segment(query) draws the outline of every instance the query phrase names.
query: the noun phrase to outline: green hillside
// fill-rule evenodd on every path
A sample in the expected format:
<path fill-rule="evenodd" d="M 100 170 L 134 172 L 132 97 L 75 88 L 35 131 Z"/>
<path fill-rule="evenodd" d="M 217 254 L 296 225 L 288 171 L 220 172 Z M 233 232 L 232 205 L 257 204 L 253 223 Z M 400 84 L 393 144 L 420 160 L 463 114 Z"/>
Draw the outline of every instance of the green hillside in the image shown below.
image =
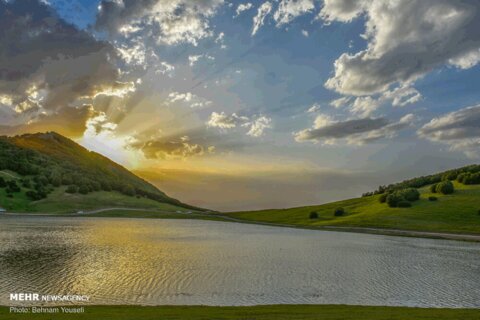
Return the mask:
<path fill-rule="evenodd" d="M 380 203 L 381 194 L 371 195 L 359 198 L 345 200 L 316 206 L 243 212 L 226 213 L 229 217 L 255 222 L 263 222 L 315 228 L 327 226 L 354 227 L 365 227 L 440 232 L 463 233 L 475 233 L 480 234 L 480 185 L 467 185 L 454 181 L 455 192 L 451 194 L 432 193 L 429 185 L 419 188 L 420 199 L 410 203 L 411 207 L 402 208 L 396 207 L 389 207 L 387 203 Z M 336 216 L 335 212 L 337 208 L 343 208 L 344 214 Z M 437 201 L 430 201 L 428 197 L 435 197 Z M 311 218 L 312 212 L 314 217 L 318 218 Z"/>
<path fill-rule="evenodd" d="M 180 207 L 196 209 L 169 197 L 152 185 L 124 168 L 98 153 L 92 152 L 82 147 L 71 140 L 53 132 L 9 137 L 0 137 L 0 206 L 10 211 L 25 212 L 66 212 L 111 207 L 145 208 L 172 211 L 176 210 Z"/>

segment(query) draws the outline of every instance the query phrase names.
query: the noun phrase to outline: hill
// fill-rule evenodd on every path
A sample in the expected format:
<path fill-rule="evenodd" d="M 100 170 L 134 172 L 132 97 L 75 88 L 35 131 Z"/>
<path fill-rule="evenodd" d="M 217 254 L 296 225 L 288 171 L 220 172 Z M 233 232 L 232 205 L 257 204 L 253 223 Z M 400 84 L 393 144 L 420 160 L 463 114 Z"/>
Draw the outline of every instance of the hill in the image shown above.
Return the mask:
<path fill-rule="evenodd" d="M 146 181 L 138 177 L 120 165 L 97 153 L 87 150 L 73 141 L 54 132 L 49 132 L 9 137 L 4 136 L 0 137 L 0 206 L 10 211 L 31 212 L 62 212 L 106 207 L 153 208 L 174 210 L 179 207 L 186 208 L 194 208 L 168 196 Z"/>
<path fill-rule="evenodd" d="M 321 228 L 328 227 L 400 229 L 404 230 L 456 233 L 467 233 L 480 234 L 480 185 L 476 179 L 480 166 L 471 166 L 424 177 L 410 179 L 400 183 L 391 185 L 379 191 L 366 194 L 362 197 L 315 206 L 242 212 L 224 213 L 229 217 L 245 221 L 278 224 L 312 228 Z M 410 190 L 414 184 L 418 185 L 418 200 L 408 201 L 400 199 L 405 207 L 390 206 L 387 201 L 388 196 Z M 442 183 L 442 178 L 445 184 L 451 183 L 454 188 L 454 192 L 450 194 L 437 193 L 438 185 Z"/>

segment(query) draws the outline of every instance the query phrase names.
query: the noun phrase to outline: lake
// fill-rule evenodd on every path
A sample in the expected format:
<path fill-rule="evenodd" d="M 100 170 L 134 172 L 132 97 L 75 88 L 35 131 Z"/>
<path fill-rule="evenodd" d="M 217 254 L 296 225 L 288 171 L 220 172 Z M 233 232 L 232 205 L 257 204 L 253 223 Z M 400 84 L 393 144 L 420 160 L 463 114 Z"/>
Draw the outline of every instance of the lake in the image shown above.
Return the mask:
<path fill-rule="evenodd" d="M 168 220 L 50 217 L 0 217 L 0 305 L 10 305 L 9 294 L 17 292 L 33 292 L 43 294 L 75 294 L 90 295 L 92 304 L 191 305 L 322 304 L 344 304 L 435 307 L 480 307 L 480 244 L 464 242 L 284 228 L 235 223 L 194 220 Z"/>

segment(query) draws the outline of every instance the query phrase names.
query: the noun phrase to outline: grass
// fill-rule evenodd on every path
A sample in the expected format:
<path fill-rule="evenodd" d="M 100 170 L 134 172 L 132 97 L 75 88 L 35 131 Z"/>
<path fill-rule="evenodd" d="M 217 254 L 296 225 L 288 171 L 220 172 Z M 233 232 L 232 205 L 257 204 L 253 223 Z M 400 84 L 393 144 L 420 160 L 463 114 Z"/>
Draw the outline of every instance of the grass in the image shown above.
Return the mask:
<path fill-rule="evenodd" d="M 104 191 L 92 192 L 86 195 L 65 193 L 66 186 L 55 188 L 46 199 L 32 202 L 26 195 L 27 189 L 21 186 L 21 191 L 13 194 L 13 198 L 7 197 L 5 188 L 0 188 L 0 207 L 4 208 L 11 212 L 23 212 L 60 213 L 69 213 L 76 212 L 80 210 L 84 211 L 101 208 L 107 208 L 111 207 L 116 208 L 135 208 L 152 209 L 169 212 L 184 211 L 188 211 L 188 209 L 169 204 L 159 202 L 145 198 L 130 197 L 117 192 L 106 192 Z M 5 171 L 0 171 L 0 175 L 11 178 L 13 177 L 7 175 Z"/>
<path fill-rule="evenodd" d="M 10 314 L 8 307 L 0 307 L 0 319 L 5 320 L 60 320 L 64 319 L 73 320 L 105 320 L 109 319 L 122 320 L 155 320 L 159 319 L 166 320 L 202 320 L 213 319 L 217 320 L 226 319 L 259 320 L 282 320 L 286 319 L 305 320 L 388 320 L 443 320 L 450 319 L 475 320 L 480 318 L 480 309 L 435 309 L 396 307 L 380 307 L 333 305 L 273 305 L 269 306 L 237 307 L 180 306 L 167 306 L 149 307 L 127 306 L 85 306 L 85 313 L 81 314 Z"/>
<path fill-rule="evenodd" d="M 253 222 L 262 222 L 315 228 L 326 226 L 353 227 L 366 227 L 423 231 L 461 233 L 480 233 L 480 185 L 467 186 L 455 183 L 456 192 L 451 195 L 431 194 L 428 187 L 420 188 L 421 200 L 412 203 L 412 208 L 390 208 L 384 203 L 379 203 L 378 196 L 350 199 L 322 205 L 284 209 L 278 209 L 242 212 L 224 213 L 224 215 Z M 345 208 L 345 216 L 335 217 L 334 210 L 339 207 Z M 309 219 L 312 210 L 318 213 L 318 219 Z M 438 201 L 429 201 L 428 196 L 436 196 Z"/>

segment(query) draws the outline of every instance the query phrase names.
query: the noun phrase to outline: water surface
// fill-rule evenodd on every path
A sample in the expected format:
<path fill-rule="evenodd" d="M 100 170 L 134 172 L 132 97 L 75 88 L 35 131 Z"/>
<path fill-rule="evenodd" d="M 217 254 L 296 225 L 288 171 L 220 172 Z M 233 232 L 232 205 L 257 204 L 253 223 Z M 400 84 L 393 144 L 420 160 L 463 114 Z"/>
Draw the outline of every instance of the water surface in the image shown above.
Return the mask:
<path fill-rule="evenodd" d="M 43 217 L 0 217 L 0 305 L 9 305 L 9 292 L 36 292 L 42 294 L 75 294 L 90 295 L 92 304 L 131 304 L 154 305 L 172 304 L 241 305 L 266 304 L 348 304 L 438 307 L 480 307 L 480 244 L 453 241 L 394 237 L 375 235 L 307 230 L 232 223 L 192 220 L 169 220 Z"/>

